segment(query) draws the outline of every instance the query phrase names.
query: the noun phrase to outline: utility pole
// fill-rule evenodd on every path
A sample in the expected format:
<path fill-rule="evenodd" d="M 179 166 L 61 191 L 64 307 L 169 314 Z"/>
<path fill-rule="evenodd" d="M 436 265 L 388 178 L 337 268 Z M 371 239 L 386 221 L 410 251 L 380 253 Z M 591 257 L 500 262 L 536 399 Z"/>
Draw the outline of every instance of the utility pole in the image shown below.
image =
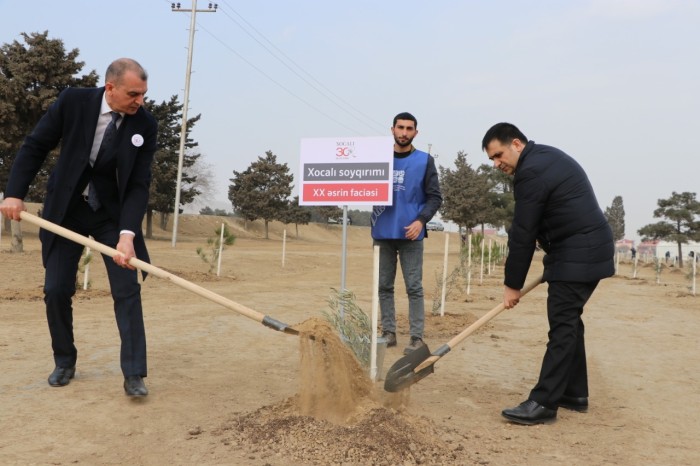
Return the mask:
<path fill-rule="evenodd" d="M 182 172 L 187 129 L 187 118 L 192 60 L 196 19 L 196 12 L 215 12 L 218 8 L 218 4 L 209 2 L 208 9 L 196 9 L 197 0 L 192 0 L 192 5 L 191 9 L 182 9 L 180 2 L 170 4 L 172 12 L 190 12 L 191 16 L 189 36 L 188 54 L 186 72 L 181 131 L 177 177 L 176 189 L 174 207 L 174 212 L 172 242 L 172 247 L 176 246 L 178 224 L 181 184 Z"/>

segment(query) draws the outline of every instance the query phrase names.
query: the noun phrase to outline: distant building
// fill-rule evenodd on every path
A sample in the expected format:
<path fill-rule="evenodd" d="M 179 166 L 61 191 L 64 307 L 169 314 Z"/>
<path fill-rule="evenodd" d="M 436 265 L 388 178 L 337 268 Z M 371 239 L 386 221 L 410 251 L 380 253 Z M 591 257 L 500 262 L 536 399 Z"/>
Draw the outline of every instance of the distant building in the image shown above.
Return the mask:
<path fill-rule="evenodd" d="M 678 255 L 678 245 L 676 242 L 662 241 L 649 241 L 645 242 L 641 242 L 637 247 L 637 253 L 642 257 L 646 255 L 663 259 L 666 257 L 666 253 L 669 252 L 672 259 L 676 259 Z M 684 259 L 686 259 L 691 251 L 695 253 L 700 252 L 700 242 L 690 242 L 681 244 L 681 253 Z"/>
<path fill-rule="evenodd" d="M 648 256 L 652 257 L 656 257 L 656 246 L 659 241 L 645 241 L 647 242 L 642 242 L 637 245 L 637 254 L 642 257 Z"/>
<path fill-rule="evenodd" d="M 631 250 L 634 246 L 634 241 L 632 240 L 622 239 L 617 241 L 615 245 L 616 251 L 618 253 L 625 254 L 629 254 Z"/>
<path fill-rule="evenodd" d="M 492 235 L 496 235 L 498 232 L 498 230 L 494 228 L 484 228 L 483 233 L 486 236 Z M 472 234 L 480 234 L 483 232 L 482 231 L 481 227 L 475 227 L 473 228 L 472 229 Z"/>
<path fill-rule="evenodd" d="M 484 228 L 483 233 L 486 236 L 507 236 L 507 233 L 504 228 L 497 229 L 492 227 Z M 480 226 L 472 228 L 472 234 L 482 234 L 482 230 Z M 463 228 L 460 230 L 461 234 L 464 234 L 464 230 Z"/>

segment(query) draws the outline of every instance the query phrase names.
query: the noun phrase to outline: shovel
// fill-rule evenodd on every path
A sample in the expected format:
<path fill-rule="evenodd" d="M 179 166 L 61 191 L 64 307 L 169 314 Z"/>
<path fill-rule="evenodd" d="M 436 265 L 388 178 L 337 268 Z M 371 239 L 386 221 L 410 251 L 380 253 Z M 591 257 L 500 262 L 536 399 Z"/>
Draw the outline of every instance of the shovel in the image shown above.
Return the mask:
<path fill-rule="evenodd" d="M 441 346 L 432 354 L 425 344 L 395 362 L 388 371 L 385 378 L 384 389 L 389 392 L 395 392 L 405 389 L 421 380 L 434 372 L 434 364 L 454 347 L 505 309 L 503 303 L 501 303 L 450 340 Z M 525 285 L 521 292 L 521 296 L 526 294 L 542 282 L 542 275 Z"/>
<path fill-rule="evenodd" d="M 183 288 L 219 304 L 275 330 L 294 335 L 299 335 L 299 331 L 293 329 L 289 325 L 267 316 L 206 289 L 134 257 L 127 262 L 132 266 L 163 279 L 166 279 Z M 117 250 L 60 226 L 24 211 L 20 213 L 20 218 L 39 227 L 82 245 L 88 247 L 112 258 L 121 254 Z"/>

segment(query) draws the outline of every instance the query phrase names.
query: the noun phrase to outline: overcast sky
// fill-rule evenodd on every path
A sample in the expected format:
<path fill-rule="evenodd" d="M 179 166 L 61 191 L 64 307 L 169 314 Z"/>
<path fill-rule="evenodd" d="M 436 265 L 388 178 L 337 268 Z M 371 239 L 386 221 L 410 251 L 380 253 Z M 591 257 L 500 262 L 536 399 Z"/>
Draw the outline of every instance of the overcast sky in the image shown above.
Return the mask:
<path fill-rule="evenodd" d="M 388 136 L 393 115 L 406 110 L 417 116 L 419 133 L 414 145 L 437 156 L 436 164 L 452 168 L 456 153 L 463 149 L 474 167 L 488 161 L 480 146 L 484 132 L 494 123 L 505 120 L 515 124 L 533 141 L 558 147 L 577 159 L 588 173 L 603 210 L 620 194 L 626 211 L 626 238 L 638 239 L 637 229 L 652 222 L 657 200 L 682 191 L 700 191 L 700 158 L 695 143 L 700 126 L 700 0 L 602 0 L 538 1 L 414 0 L 296 1 L 219 0 L 217 13 L 197 13 L 188 116 L 203 115 L 192 134 L 215 177 L 217 192 L 209 205 L 232 210 L 227 198 L 229 179 L 269 149 L 291 168 L 298 188 L 299 150 L 302 137 Z M 181 102 L 184 98 L 190 13 L 172 12 L 169 0 L 31 0 L 0 0 L 0 43 L 21 40 L 20 33 L 49 31 L 49 37 L 63 39 L 66 49 L 78 48 L 86 71 L 97 70 L 103 85 L 104 69 L 114 58 L 125 56 L 137 59 L 149 71 L 149 97 L 159 102 L 177 94 Z M 196 7 L 207 10 L 208 2 L 199 0 Z M 185 0 L 180 7 L 190 9 L 192 2 Z"/>

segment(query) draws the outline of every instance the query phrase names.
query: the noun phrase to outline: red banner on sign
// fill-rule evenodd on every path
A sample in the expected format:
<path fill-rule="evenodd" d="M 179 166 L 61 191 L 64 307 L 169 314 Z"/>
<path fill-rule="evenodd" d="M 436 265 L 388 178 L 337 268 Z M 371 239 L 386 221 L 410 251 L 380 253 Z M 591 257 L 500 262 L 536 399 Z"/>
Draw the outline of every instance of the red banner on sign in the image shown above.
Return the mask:
<path fill-rule="evenodd" d="M 347 202 L 357 201 L 376 202 L 387 202 L 389 193 L 388 190 L 389 186 L 385 183 L 334 183 L 328 184 L 306 183 L 303 187 L 303 202 L 332 202 L 340 204 Z"/>

